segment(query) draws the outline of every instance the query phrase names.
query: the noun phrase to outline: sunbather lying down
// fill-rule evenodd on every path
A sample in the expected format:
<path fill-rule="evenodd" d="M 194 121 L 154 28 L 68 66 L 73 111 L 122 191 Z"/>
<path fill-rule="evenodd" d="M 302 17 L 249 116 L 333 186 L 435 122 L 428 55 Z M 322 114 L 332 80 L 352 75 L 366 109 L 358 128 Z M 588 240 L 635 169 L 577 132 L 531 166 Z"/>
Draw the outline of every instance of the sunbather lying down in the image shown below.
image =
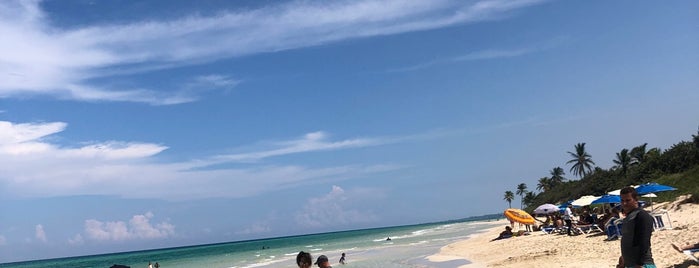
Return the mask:
<path fill-rule="evenodd" d="M 499 236 L 491 240 L 492 241 L 508 238 L 512 237 L 513 235 L 512 229 L 510 226 L 506 226 L 504 231 L 499 234 Z"/>
<path fill-rule="evenodd" d="M 672 247 L 677 250 L 677 251 L 686 255 L 691 259 L 698 263 L 699 263 L 699 259 L 698 259 L 693 255 L 695 251 L 696 252 L 699 251 L 699 243 L 692 245 L 689 244 L 684 246 L 680 246 L 676 244 L 672 243 Z"/>
<path fill-rule="evenodd" d="M 688 244 L 684 246 L 680 246 L 674 243 L 672 243 L 672 247 L 679 252 L 682 253 L 686 250 L 692 250 L 699 249 L 699 243 L 695 244 Z"/>

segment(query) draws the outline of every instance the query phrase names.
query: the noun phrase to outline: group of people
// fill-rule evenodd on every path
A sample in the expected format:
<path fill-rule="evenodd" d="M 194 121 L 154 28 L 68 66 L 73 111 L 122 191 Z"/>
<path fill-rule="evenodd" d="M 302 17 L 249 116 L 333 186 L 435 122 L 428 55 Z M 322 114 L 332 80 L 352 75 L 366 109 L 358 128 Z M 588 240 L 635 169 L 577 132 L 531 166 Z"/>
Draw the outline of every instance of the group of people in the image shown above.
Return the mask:
<path fill-rule="evenodd" d="M 148 268 L 159 268 L 160 266 L 158 262 L 157 262 L 153 265 L 150 261 L 148 264 Z"/>
<path fill-rule="evenodd" d="M 638 193 L 634 187 L 626 187 L 620 190 L 621 208 L 624 219 L 619 219 L 621 222 L 621 227 L 619 231 L 621 235 L 621 255 L 616 266 L 618 268 L 656 268 L 651 251 L 651 235 L 654 229 L 654 221 L 652 216 L 638 205 Z M 552 224 L 559 228 L 563 228 L 563 222 L 565 222 L 568 235 L 572 235 L 575 229 L 573 225 L 574 217 L 570 206 L 568 206 L 560 217 L 554 215 L 548 217 L 544 225 Z M 597 219 L 588 213 L 589 210 L 583 212 L 581 217 L 577 224 L 597 224 L 603 226 L 607 223 L 615 220 L 619 211 L 613 211 L 606 214 L 602 218 Z M 506 230 L 496 239 L 500 239 L 511 235 L 511 230 Z M 678 251 L 683 248 L 675 246 Z"/>
<path fill-rule="evenodd" d="M 312 265 L 313 259 L 310 253 L 301 251 L 297 254 L 296 262 L 299 268 L 310 268 Z M 329 263 L 329 259 L 324 255 L 320 255 L 316 260 L 315 264 L 321 268 L 332 268 Z M 338 263 L 345 265 L 345 253 L 342 253 Z"/>

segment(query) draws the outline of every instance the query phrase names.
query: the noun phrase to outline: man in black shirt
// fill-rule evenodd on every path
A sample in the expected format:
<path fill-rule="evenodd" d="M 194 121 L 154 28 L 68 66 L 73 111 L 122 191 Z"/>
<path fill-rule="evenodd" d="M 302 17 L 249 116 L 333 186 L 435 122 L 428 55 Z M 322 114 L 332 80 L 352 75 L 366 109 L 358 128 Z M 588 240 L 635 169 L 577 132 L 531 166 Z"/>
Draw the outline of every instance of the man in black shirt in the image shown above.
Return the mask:
<path fill-rule="evenodd" d="M 626 216 L 623 221 L 621 231 L 622 235 L 621 242 L 621 256 L 616 268 L 632 267 L 655 268 L 654 262 L 652 257 L 651 248 L 651 236 L 653 229 L 653 218 L 644 210 L 638 207 L 638 195 L 635 188 L 631 187 L 624 187 L 620 193 L 622 210 Z"/>

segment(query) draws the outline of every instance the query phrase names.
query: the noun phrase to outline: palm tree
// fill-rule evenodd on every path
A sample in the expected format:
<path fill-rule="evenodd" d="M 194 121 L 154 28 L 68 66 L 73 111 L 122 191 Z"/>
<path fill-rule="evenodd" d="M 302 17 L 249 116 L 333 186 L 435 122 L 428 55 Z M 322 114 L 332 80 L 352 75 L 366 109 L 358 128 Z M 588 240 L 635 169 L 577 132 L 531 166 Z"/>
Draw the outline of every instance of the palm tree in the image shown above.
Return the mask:
<path fill-rule="evenodd" d="M 640 164 L 645 160 L 645 157 L 647 153 L 646 147 L 648 143 L 644 143 L 643 145 L 640 145 L 631 149 L 630 154 L 629 152 L 631 159 L 631 165 Z"/>
<path fill-rule="evenodd" d="M 554 184 L 558 184 L 562 183 L 565 179 L 566 178 L 562 176 L 565 175 L 563 168 L 559 167 L 556 167 L 550 171 L 551 176 L 551 182 Z"/>
<path fill-rule="evenodd" d="M 527 190 L 527 187 L 525 183 L 520 183 L 517 187 L 517 189 L 516 194 L 520 196 L 521 200 L 521 210 L 523 207 L 523 196 L 527 193 L 526 188 Z"/>
<path fill-rule="evenodd" d="M 537 195 L 532 192 L 527 192 L 525 196 L 523 198 L 523 203 L 528 206 L 528 207 L 534 203 L 536 196 Z"/>
<path fill-rule="evenodd" d="M 551 189 L 551 179 L 547 177 L 543 177 L 538 180 L 537 188 L 536 189 L 542 192 L 545 192 Z"/>
<path fill-rule="evenodd" d="M 576 153 L 568 152 L 573 159 L 572 159 L 566 163 L 569 164 L 574 163 L 570 170 L 574 174 L 581 178 L 585 176 L 589 172 L 590 172 L 595 164 L 591 159 L 591 157 L 585 150 L 585 143 L 579 143 L 574 146 Z"/>
<path fill-rule="evenodd" d="M 631 162 L 631 158 L 629 154 L 628 153 L 628 149 L 623 149 L 618 153 L 616 153 L 616 157 L 618 158 L 612 161 L 618 166 L 615 167 L 620 168 L 621 168 L 622 174 L 622 175 L 626 175 L 626 172 Z"/>
<path fill-rule="evenodd" d="M 504 199 L 505 200 L 508 202 L 510 209 L 511 207 L 511 203 L 514 198 L 515 197 L 513 192 L 508 190 L 508 191 L 505 192 Z"/>

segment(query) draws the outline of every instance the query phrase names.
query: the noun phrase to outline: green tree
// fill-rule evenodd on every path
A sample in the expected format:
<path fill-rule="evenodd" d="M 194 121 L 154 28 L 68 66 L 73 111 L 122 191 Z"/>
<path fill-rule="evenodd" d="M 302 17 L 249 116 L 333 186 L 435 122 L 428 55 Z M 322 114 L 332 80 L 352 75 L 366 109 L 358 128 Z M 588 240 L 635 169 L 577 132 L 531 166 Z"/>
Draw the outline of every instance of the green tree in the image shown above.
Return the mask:
<path fill-rule="evenodd" d="M 537 188 L 536 189 L 542 192 L 545 192 L 551 189 L 552 187 L 551 179 L 547 177 L 543 177 L 538 180 Z"/>
<path fill-rule="evenodd" d="M 643 163 L 646 158 L 647 152 L 647 151 L 646 147 L 648 143 L 643 143 L 645 144 L 632 148 L 632 149 L 629 154 L 630 154 L 631 160 L 631 164 L 636 165 L 634 164 L 639 164 Z"/>
<path fill-rule="evenodd" d="M 523 209 L 523 204 L 524 199 L 523 198 L 527 191 L 526 192 L 527 187 L 525 183 L 520 183 L 517 187 L 517 189 L 516 194 L 520 196 L 521 200 L 521 207 L 519 208 Z"/>
<path fill-rule="evenodd" d="M 628 167 L 631 163 L 631 157 L 628 152 L 629 152 L 628 149 L 623 149 L 618 153 L 616 153 L 616 159 L 612 161 L 616 164 L 616 167 L 621 169 L 622 175 L 626 175 L 626 174 Z"/>
<path fill-rule="evenodd" d="M 523 201 L 524 205 L 528 207 L 533 204 L 534 204 L 535 200 L 537 196 L 532 192 L 527 192 L 525 196 L 524 194 Z"/>
<path fill-rule="evenodd" d="M 551 176 L 551 183 L 555 185 L 562 183 L 565 179 L 566 178 L 562 176 L 565 175 L 564 169 L 560 167 L 555 167 L 557 168 L 553 168 L 550 172 Z"/>
<path fill-rule="evenodd" d="M 505 191 L 504 200 L 506 200 L 507 201 L 510 208 L 511 208 L 511 204 L 512 200 L 514 200 L 515 197 L 513 192 L 508 190 L 509 191 Z"/>
<path fill-rule="evenodd" d="M 579 143 L 574 146 L 575 150 L 575 153 L 569 151 L 568 152 L 573 159 L 567 162 L 567 164 L 573 164 L 570 170 L 572 173 L 582 178 L 588 173 L 590 172 L 595 164 L 591 159 L 591 156 L 586 152 L 585 147 L 585 143 Z"/>

